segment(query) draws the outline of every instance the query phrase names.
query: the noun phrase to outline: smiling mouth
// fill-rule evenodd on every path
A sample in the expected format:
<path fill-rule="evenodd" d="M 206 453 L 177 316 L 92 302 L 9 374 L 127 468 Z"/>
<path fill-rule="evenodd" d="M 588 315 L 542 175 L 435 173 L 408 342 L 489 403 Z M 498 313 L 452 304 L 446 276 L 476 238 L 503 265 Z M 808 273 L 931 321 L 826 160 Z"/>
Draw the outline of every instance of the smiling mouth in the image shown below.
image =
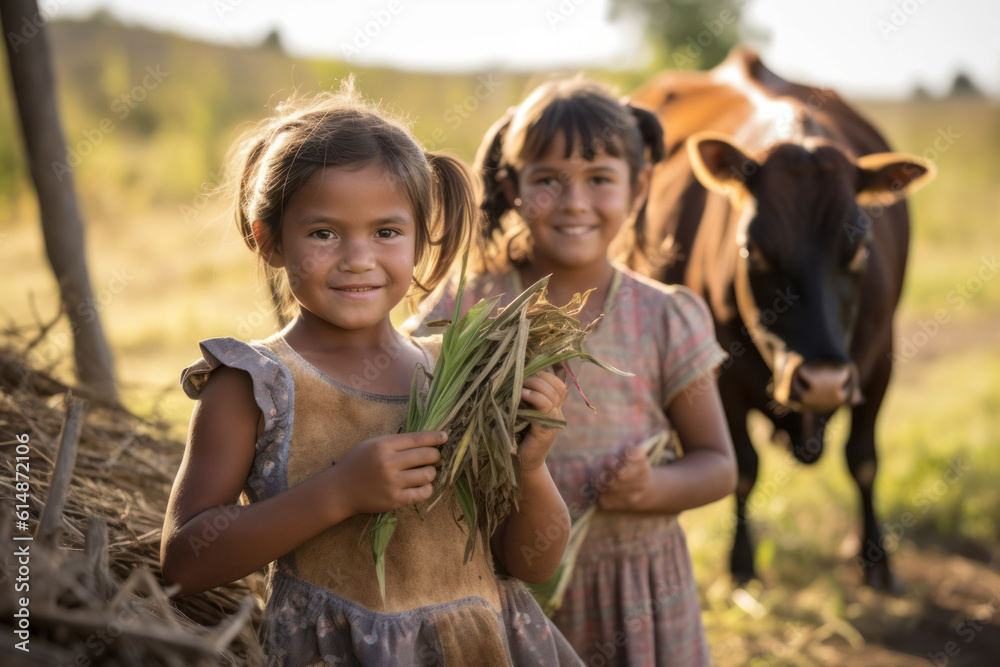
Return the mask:
<path fill-rule="evenodd" d="M 379 288 L 376 286 L 368 286 L 366 287 L 359 287 L 353 288 L 349 287 L 333 288 L 339 291 L 352 292 L 365 292 L 375 290 Z"/>
<path fill-rule="evenodd" d="M 558 233 L 569 236 L 580 236 L 596 229 L 596 227 L 590 226 L 564 226 L 555 228 Z"/>

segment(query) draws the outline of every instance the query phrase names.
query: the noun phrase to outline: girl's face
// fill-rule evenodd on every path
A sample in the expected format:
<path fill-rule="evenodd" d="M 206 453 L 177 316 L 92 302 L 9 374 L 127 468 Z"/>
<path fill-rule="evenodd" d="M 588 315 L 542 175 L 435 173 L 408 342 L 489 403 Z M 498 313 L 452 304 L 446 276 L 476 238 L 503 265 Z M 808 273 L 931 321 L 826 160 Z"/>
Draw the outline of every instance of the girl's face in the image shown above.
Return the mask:
<path fill-rule="evenodd" d="M 559 132 L 546 153 L 537 160 L 524 164 L 517 174 L 516 193 L 508 191 L 508 199 L 520 196 L 521 204 L 516 208 L 532 233 L 535 262 L 543 262 L 556 268 L 579 268 L 606 263 L 608 246 L 624 223 L 643 201 L 648 177 L 647 172 L 641 173 L 634 193 L 630 183 L 629 165 L 625 159 L 602 153 L 590 161 L 583 159 L 578 148 L 567 159 L 565 137 Z"/>
<path fill-rule="evenodd" d="M 357 169 L 325 168 L 317 172 L 290 199 L 282 220 L 280 247 L 276 248 L 268 259 L 272 266 L 283 267 L 287 272 L 292 292 L 304 311 L 340 329 L 355 330 L 386 324 L 390 311 L 403 299 L 410 288 L 414 270 L 416 224 L 409 200 L 394 178 L 376 164 Z"/>

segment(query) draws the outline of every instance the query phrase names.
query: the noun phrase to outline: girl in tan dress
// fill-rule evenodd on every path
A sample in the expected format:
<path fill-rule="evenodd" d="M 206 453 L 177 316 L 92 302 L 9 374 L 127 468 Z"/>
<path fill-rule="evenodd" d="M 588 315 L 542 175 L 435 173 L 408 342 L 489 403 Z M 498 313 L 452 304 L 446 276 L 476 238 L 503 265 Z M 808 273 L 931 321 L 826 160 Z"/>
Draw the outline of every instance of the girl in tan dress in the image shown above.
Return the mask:
<path fill-rule="evenodd" d="M 397 433 L 406 416 L 409 388 L 417 363 L 432 369 L 440 348 L 440 336 L 411 341 L 393 328 L 388 313 L 413 289 L 429 289 L 438 284 L 469 235 L 474 201 L 466 170 L 456 159 L 425 152 L 405 128 L 347 92 L 319 97 L 301 108 L 284 108 L 246 140 L 240 157 L 237 220 L 248 246 L 271 268 L 294 318 L 284 330 L 264 341 L 247 343 L 224 337 L 201 342 L 202 359 L 182 372 L 184 390 L 198 400 L 164 523 L 161 557 L 164 578 L 190 593 L 225 584 L 269 566 L 262 638 L 269 664 L 286 665 L 542 665 L 579 664 L 579 660 L 517 579 L 543 581 L 558 565 L 566 540 L 570 518 L 543 460 L 556 433 L 533 425 L 520 447 L 524 473 L 519 509 L 463 563 L 466 529 L 447 502 L 426 509 L 445 432 Z M 386 595 L 380 594 L 366 528 L 371 514 L 402 508 L 386 557 Z M 545 371 L 525 381 L 523 398 L 538 410 L 558 415 L 566 385 Z M 535 543 L 538 530 L 550 537 L 551 549 L 525 558 L 524 547 Z M 242 492 L 251 502 L 237 504 Z"/>

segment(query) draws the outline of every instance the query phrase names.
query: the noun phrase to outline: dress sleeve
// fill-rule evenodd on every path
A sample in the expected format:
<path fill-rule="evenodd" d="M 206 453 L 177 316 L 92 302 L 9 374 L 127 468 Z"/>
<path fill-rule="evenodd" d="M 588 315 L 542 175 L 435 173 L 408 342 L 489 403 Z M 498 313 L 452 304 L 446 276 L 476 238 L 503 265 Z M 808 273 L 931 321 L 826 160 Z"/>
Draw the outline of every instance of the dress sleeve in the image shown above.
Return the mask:
<path fill-rule="evenodd" d="M 664 399 L 663 408 L 668 407 L 678 395 L 688 387 L 713 370 L 728 357 L 716 340 L 713 319 L 703 299 L 686 287 L 675 286 L 667 301 L 663 316 L 667 345 L 664 355 L 661 377 L 663 382 L 662 393 Z"/>
<path fill-rule="evenodd" d="M 254 398 L 264 417 L 264 433 L 257 442 L 257 450 L 275 437 L 279 438 L 290 429 L 294 392 L 290 371 L 271 350 L 263 346 L 250 344 L 231 338 L 214 338 L 200 342 L 202 358 L 183 370 L 181 376 L 181 384 L 184 391 L 190 398 L 198 399 L 212 372 L 222 365 L 247 372 L 252 379 Z"/>

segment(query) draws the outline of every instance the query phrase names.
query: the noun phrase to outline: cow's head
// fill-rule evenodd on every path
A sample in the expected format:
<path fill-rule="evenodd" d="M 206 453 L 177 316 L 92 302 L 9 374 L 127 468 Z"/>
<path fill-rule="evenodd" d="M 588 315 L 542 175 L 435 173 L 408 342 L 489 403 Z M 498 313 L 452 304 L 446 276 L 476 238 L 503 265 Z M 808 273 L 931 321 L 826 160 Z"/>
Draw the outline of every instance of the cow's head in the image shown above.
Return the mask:
<path fill-rule="evenodd" d="M 864 274 L 868 268 L 875 217 L 864 207 L 889 207 L 933 178 L 933 165 L 918 157 L 896 153 L 878 153 L 854 159 L 831 143 L 823 140 L 778 144 L 760 156 L 752 156 L 726 136 L 703 132 L 688 139 L 687 148 L 695 175 L 704 187 L 726 195 L 743 215 L 737 231 L 735 289 L 737 310 L 773 376 L 773 399 L 795 411 L 828 413 L 844 404 L 855 404 L 861 399 L 858 372 L 849 355 Z"/>

